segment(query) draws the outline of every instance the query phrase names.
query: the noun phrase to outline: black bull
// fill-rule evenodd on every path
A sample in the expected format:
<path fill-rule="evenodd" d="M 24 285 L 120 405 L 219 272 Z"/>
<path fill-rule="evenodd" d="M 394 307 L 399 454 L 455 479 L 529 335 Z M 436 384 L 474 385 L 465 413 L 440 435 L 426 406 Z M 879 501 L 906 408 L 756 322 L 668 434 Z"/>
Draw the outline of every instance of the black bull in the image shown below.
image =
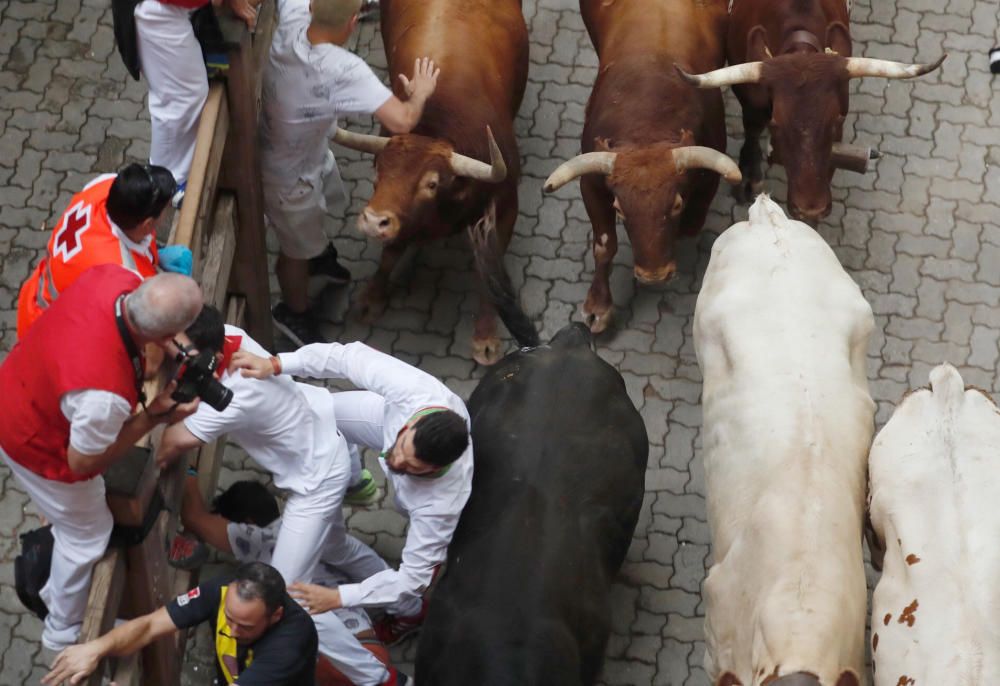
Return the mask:
<path fill-rule="evenodd" d="M 446 571 L 434 595 L 418 648 L 415 682 L 423 686 L 544 684 L 550 686 L 593 684 L 600 670 L 610 629 L 610 587 L 629 547 L 643 497 L 648 441 L 643 421 L 630 401 L 620 374 L 592 351 L 590 332 L 579 323 L 561 330 L 549 344 L 509 354 L 485 376 L 469 400 L 475 461 L 472 492 L 449 550 Z"/>

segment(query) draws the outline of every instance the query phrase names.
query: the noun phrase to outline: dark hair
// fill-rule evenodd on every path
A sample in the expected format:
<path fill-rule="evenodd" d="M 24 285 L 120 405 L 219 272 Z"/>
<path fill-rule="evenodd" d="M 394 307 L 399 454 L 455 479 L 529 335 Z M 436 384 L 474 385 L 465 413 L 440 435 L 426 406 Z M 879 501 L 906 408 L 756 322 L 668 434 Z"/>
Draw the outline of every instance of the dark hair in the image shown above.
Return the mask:
<path fill-rule="evenodd" d="M 276 520 L 280 515 L 276 498 L 260 482 L 249 480 L 243 480 L 235 483 L 212 500 L 211 511 L 231 521 L 242 523 L 248 522 L 261 527 L 266 527 Z"/>
<path fill-rule="evenodd" d="M 224 319 L 221 312 L 213 306 L 205 304 L 193 323 L 184 331 L 198 352 L 209 351 L 215 354 L 223 350 L 225 338 L 225 328 Z"/>
<path fill-rule="evenodd" d="M 111 186 L 107 200 L 106 207 L 109 218 L 123 231 L 129 231 L 146 219 L 158 217 L 177 190 L 177 184 L 171 172 L 164 167 L 152 165 L 141 165 L 133 163 L 121 169 Z"/>
<path fill-rule="evenodd" d="M 430 413 L 420 418 L 414 426 L 413 443 L 416 457 L 423 462 L 440 467 L 445 467 L 458 459 L 466 449 L 469 441 L 468 430 L 464 419 L 452 410 L 444 410 Z"/>
<path fill-rule="evenodd" d="M 273 567 L 264 563 L 255 561 L 241 564 L 237 569 L 231 582 L 240 598 L 245 601 L 262 600 L 269 616 L 273 615 L 278 608 L 283 606 L 286 590 L 285 583 L 280 573 Z"/>

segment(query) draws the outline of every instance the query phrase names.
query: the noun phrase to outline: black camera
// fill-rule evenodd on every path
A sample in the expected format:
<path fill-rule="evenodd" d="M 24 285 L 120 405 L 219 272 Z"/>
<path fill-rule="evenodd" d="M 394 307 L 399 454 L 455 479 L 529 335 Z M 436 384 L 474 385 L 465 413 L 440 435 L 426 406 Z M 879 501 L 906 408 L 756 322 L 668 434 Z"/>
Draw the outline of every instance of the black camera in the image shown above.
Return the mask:
<path fill-rule="evenodd" d="M 187 403 L 198 397 L 217 411 L 222 411 L 230 404 L 234 393 L 215 378 L 217 363 L 216 355 L 209 351 L 191 353 L 188 348 L 178 345 L 181 351 L 174 360 L 180 365 L 175 376 L 177 387 L 170 398 L 179 403 Z"/>

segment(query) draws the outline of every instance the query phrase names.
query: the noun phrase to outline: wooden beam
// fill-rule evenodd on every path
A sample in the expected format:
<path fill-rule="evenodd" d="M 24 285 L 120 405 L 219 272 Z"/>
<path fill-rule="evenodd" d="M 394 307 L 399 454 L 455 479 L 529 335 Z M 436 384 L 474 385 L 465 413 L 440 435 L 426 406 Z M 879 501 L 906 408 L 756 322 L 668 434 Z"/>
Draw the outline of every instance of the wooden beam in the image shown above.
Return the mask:
<path fill-rule="evenodd" d="M 235 197 L 230 193 L 221 191 L 217 203 L 212 228 L 206 249 L 206 254 L 200 279 L 205 302 L 223 310 L 233 265 L 236 243 Z"/>
<path fill-rule="evenodd" d="M 79 641 L 81 643 L 93 640 L 111 629 L 116 618 L 125 578 L 125 557 L 119 549 L 109 549 L 98 563 L 94 567 L 88 601 L 88 608 L 84 618 Z M 88 686 L 100 686 L 104 670 L 102 664 L 84 683 Z"/>
<path fill-rule="evenodd" d="M 238 216 L 238 236 L 235 266 L 236 289 L 246 295 L 248 328 L 250 334 L 266 349 L 273 349 L 273 329 L 270 311 L 270 295 L 259 158 L 257 142 L 258 109 L 255 94 L 257 88 L 249 33 L 241 41 L 239 48 L 231 51 L 227 87 L 231 107 L 232 145 L 227 151 L 226 163 L 239 172 L 225 175 L 227 179 L 240 179 L 233 189 L 237 198 Z"/>
<path fill-rule="evenodd" d="M 164 511 L 158 516 L 156 524 L 142 543 L 127 549 L 128 566 L 127 587 L 134 611 L 139 615 L 151 613 L 173 598 L 165 546 L 168 512 Z M 176 654 L 174 636 L 168 636 L 144 648 L 142 655 L 144 676 L 143 681 L 144 686 L 175 686 L 179 681 L 181 656 Z"/>
<path fill-rule="evenodd" d="M 168 243 L 188 246 L 195 255 L 196 270 L 201 258 L 201 238 L 204 234 L 204 225 L 210 215 L 215 197 L 215 189 L 225 150 L 230 124 L 229 106 L 224 85 L 220 83 L 213 83 L 200 118 L 195 151 L 179 218 Z"/>

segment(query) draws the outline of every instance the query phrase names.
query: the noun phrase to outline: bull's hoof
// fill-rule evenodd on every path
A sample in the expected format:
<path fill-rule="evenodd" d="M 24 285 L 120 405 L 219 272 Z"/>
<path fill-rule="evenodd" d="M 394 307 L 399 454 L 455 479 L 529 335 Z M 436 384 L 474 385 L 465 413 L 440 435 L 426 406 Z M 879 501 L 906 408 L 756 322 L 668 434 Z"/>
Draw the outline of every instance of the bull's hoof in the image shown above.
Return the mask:
<path fill-rule="evenodd" d="M 473 358 L 478 364 L 485 366 L 490 366 L 496 363 L 502 356 L 500 339 L 495 335 L 488 338 L 475 338 L 472 340 Z"/>
<path fill-rule="evenodd" d="M 612 322 L 613 318 L 611 307 L 590 307 L 586 303 L 582 309 L 583 320 L 594 335 L 599 334 L 606 330 Z"/>

